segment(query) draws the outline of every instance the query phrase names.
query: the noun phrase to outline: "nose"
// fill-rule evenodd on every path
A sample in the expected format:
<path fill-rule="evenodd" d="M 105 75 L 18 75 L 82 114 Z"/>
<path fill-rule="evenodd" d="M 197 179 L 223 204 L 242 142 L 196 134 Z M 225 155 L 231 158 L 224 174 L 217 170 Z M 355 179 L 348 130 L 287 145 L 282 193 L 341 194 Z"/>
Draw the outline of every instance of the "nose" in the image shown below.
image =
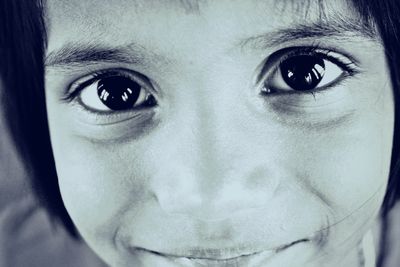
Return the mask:
<path fill-rule="evenodd" d="M 235 215 L 266 206 L 276 190 L 278 184 L 276 179 L 270 179 L 268 172 L 263 166 L 255 166 L 233 169 L 226 172 L 203 173 L 186 165 L 175 168 L 171 168 L 167 171 L 159 172 L 155 178 L 159 181 L 154 191 L 157 200 L 161 208 L 166 212 L 170 214 L 181 214 L 193 218 L 205 221 L 223 220 Z"/>
<path fill-rule="evenodd" d="M 203 106 L 196 110 L 195 105 L 191 105 L 190 110 L 179 112 L 186 115 L 176 118 L 176 124 L 168 126 L 161 135 L 164 142 L 159 141 L 157 160 L 157 170 L 153 174 L 151 179 L 152 183 L 151 187 L 160 207 L 166 212 L 172 214 L 181 214 L 203 220 L 220 220 L 225 219 L 235 214 L 266 206 L 278 187 L 278 180 L 268 160 L 267 150 L 260 147 L 257 138 L 253 137 L 250 128 L 244 126 L 237 118 L 246 113 L 236 114 L 226 106 L 223 110 L 211 107 L 204 107 L 204 101 Z"/>

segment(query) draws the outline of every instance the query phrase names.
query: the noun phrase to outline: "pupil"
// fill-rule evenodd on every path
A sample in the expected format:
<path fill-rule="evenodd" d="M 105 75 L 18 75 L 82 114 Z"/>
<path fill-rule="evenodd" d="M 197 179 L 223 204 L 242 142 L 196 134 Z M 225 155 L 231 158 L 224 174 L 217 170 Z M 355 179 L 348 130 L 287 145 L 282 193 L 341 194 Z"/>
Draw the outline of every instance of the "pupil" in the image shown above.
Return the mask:
<path fill-rule="evenodd" d="M 322 79 L 324 75 L 325 71 L 325 67 L 324 60 L 315 56 L 303 55 L 290 58 L 284 61 L 280 66 L 282 75 L 285 82 L 293 89 L 299 91 L 305 91 L 314 89 L 318 85 Z"/>
<path fill-rule="evenodd" d="M 141 86 L 137 83 L 128 78 L 119 76 L 110 76 L 112 77 L 103 78 L 99 80 L 97 87 L 97 93 L 101 101 L 109 108 L 113 110 L 122 110 L 132 108 L 137 100 L 140 94 Z"/>

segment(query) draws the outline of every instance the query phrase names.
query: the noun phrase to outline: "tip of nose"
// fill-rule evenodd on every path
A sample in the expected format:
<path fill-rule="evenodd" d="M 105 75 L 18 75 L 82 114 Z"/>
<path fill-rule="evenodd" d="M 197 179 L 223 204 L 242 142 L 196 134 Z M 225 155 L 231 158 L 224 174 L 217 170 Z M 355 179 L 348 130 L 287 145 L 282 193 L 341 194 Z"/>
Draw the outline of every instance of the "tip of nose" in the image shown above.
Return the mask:
<path fill-rule="evenodd" d="M 245 174 L 227 175 L 219 179 L 203 179 L 199 176 L 195 176 L 173 175 L 174 179 L 169 179 L 165 182 L 166 179 L 159 179 L 164 183 L 155 183 L 152 189 L 159 206 L 168 214 L 178 214 L 204 221 L 220 221 L 236 215 L 253 211 L 269 205 L 271 198 L 275 195 L 278 185 L 278 179 L 274 179 L 270 177 L 267 180 L 264 170 L 260 171 L 257 168 L 251 172 L 245 172 Z M 253 181 L 255 176 L 258 181 Z M 243 177 L 243 179 L 238 178 Z"/>

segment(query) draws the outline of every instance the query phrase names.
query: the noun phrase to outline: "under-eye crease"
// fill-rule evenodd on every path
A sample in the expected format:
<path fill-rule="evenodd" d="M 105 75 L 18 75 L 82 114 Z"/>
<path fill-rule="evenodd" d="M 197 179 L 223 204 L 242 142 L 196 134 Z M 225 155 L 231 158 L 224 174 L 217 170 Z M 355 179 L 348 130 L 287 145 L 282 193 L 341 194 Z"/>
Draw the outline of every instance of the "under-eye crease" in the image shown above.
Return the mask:
<path fill-rule="evenodd" d="M 327 49 L 317 45 L 312 45 L 310 46 L 285 48 L 278 51 L 269 56 L 262 68 L 261 72 L 257 80 L 258 87 L 261 88 L 261 95 L 269 97 L 274 96 L 278 96 L 290 94 L 292 95 L 299 94 L 297 95 L 312 94 L 315 98 L 315 94 L 334 87 L 344 81 L 346 78 L 351 77 L 359 73 L 360 71 L 356 60 L 350 56 L 336 51 L 332 49 Z M 288 85 L 287 81 L 281 77 L 288 88 L 285 89 L 279 88 L 273 84 L 274 78 L 278 75 L 282 75 L 281 69 L 288 61 L 295 62 L 297 57 L 299 64 L 308 65 L 303 61 L 308 58 L 314 60 L 316 66 L 321 69 L 326 67 L 325 65 L 335 66 L 340 69 L 340 74 L 329 82 L 319 87 L 320 80 L 308 89 L 304 88 L 297 90 Z M 315 77 L 319 76 L 316 69 L 309 69 L 314 72 L 309 78 Z M 329 72 L 329 69 L 323 69 L 323 71 Z M 319 78 L 323 78 L 323 74 L 321 74 Z M 296 73 L 291 73 L 289 74 L 293 75 Z"/>
<path fill-rule="evenodd" d="M 131 70 L 118 68 L 116 69 L 108 69 L 98 70 L 81 78 L 70 84 L 67 91 L 61 100 L 70 103 L 77 104 L 86 111 L 90 113 L 96 114 L 96 116 L 107 115 L 118 113 L 129 113 L 133 111 L 139 112 L 140 110 L 152 108 L 157 105 L 157 103 L 151 83 L 148 78 L 141 74 Z M 87 99 L 83 99 L 84 93 L 87 96 L 94 95 L 97 99 L 97 108 L 87 103 Z M 117 102 L 110 97 L 110 91 L 106 91 L 106 87 L 113 87 L 120 95 Z M 86 92 L 89 90 L 95 90 L 95 92 Z M 119 108 L 118 104 L 123 104 Z M 115 102 L 108 103 L 110 100 Z"/>

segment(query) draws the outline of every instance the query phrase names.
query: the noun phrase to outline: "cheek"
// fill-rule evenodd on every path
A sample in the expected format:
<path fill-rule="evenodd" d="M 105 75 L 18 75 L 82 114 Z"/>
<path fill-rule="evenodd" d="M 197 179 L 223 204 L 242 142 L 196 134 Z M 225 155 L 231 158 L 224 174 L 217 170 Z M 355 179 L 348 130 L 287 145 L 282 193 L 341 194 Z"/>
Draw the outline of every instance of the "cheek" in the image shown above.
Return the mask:
<path fill-rule="evenodd" d="M 118 146 L 108 146 L 100 145 L 61 131 L 53 130 L 52 140 L 61 194 L 66 208 L 81 234 L 91 247 L 101 255 L 109 259 L 114 257 L 108 254 L 115 250 L 113 241 L 117 229 L 121 223 L 122 214 L 129 210 L 133 213 L 139 212 L 144 202 L 152 197 L 147 192 L 146 172 L 147 166 L 138 156 L 143 154 L 141 149 L 137 147 Z"/>
<path fill-rule="evenodd" d="M 393 134 L 394 114 L 391 91 L 388 87 L 380 96 L 377 100 L 359 109 L 358 114 L 358 118 L 351 123 L 351 128 L 331 137 L 331 140 L 326 140 L 327 148 L 322 150 L 326 168 L 325 172 L 331 174 L 329 186 L 326 180 L 322 182 L 326 185 L 324 190 L 332 201 L 337 204 L 337 209 L 342 209 L 344 213 L 349 213 L 359 208 L 363 205 L 372 205 L 379 209 L 379 205 L 386 188 L 390 166 Z"/>
<path fill-rule="evenodd" d="M 366 117 L 365 120 L 353 121 L 349 129 L 344 128 L 331 130 L 327 133 L 319 133 L 308 137 L 310 141 L 296 146 L 297 164 L 297 176 L 301 177 L 306 180 L 320 193 L 322 198 L 333 208 L 338 211 L 344 216 L 357 208 L 365 202 L 369 200 L 373 201 L 380 198 L 381 193 L 386 189 L 387 178 L 390 164 L 391 146 L 391 131 L 384 132 L 380 129 L 387 129 L 391 126 L 382 122 L 381 118 Z"/>
<path fill-rule="evenodd" d="M 307 141 L 293 144 L 296 148 L 292 160 L 298 160 L 293 168 L 297 174 L 298 179 L 307 188 L 311 188 L 310 192 L 314 193 L 327 208 L 330 232 L 335 233 L 330 235 L 330 242 L 332 251 L 339 244 L 357 242 L 357 238 L 361 238 L 375 219 L 380 209 L 386 190 L 390 166 L 393 135 L 394 113 L 391 90 L 388 85 L 378 96 L 363 100 L 359 98 L 360 103 L 355 104 L 357 108 L 350 120 L 339 127 L 331 129 L 308 135 Z M 342 245 L 344 250 L 347 245 Z"/>
<path fill-rule="evenodd" d="M 227 162 L 227 166 L 232 167 L 237 175 L 243 172 L 243 165 L 256 166 L 259 161 L 281 184 L 281 197 L 273 199 L 274 205 L 270 205 L 267 213 L 257 214 L 258 228 L 244 228 L 240 225 L 238 233 L 248 236 L 250 229 L 264 230 L 269 227 L 280 236 L 286 234 L 282 229 L 297 229 L 298 221 L 289 220 L 296 215 L 300 220 L 301 226 L 306 225 L 310 217 L 316 220 L 328 216 L 332 233 L 329 240 L 333 247 L 357 232 L 357 238 L 363 235 L 363 226 L 375 217 L 384 195 L 389 170 L 393 127 L 393 106 L 390 90 L 386 90 L 387 94 L 375 101 L 370 97 L 363 103 L 356 104 L 355 111 L 349 120 L 335 127 L 318 129 L 302 129 L 298 127 L 286 127 L 272 119 L 245 117 L 241 121 L 247 126 L 233 124 L 228 120 L 237 121 L 231 113 L 220 122 L 233 127 L 234 131 L 221 134 L 214 153 L 221 152 L 219 164 L 209 164 L 215 168 L 219 168 Z M 151 209 L 151 205 L 154 201 L 149 180 L 155 177 L 151 174 L 154 169 L 165 170 L 172 157 L 167 145 L 181 147 L 176 149 L 176 164 L 197 167 L 196 155 L 190 147 L 194 142 L 183 143 L 184 136 L 178 136 L 173 139 L 158 133 L 158 143 L 149 136 L 139 142 L 128 142 L 124 144 L 103 144 L 78 135 L 73 131 L 76 127 L 69 117 L 67 112 L 60 112 L 50 100 L 48 105 L 50 130 L 61 192 L 66 207 L 82 235 L 94 250 L 107 259 L 115 258 L 115 234 L 121 225 L 140 225 L 132 231 L 147 240 L 153 234 L 154 245 L 160 243 L 159 238 L 162 234 L 167 244 L 170 240 L 181 240 L 167 235 L 161 229 L 166 226 L 170 227 L 175 235 L 179 234 L 184 221 L 171 220 L 169 225 L 159 213 L 159 209 Z M 185 232 L 183 238 L 193 242 L 194 238 Z M 253 198 L 255 190 L 249 187 L 249 195 Z M 297 233 L 288 231 L 288 235 L 295 237 Z M 282 212 L 282 207 L 288 207 L 289 212 Z M 237 112 L 238 116 L 248 113 Z M 261 175 L 260 180 L 265 180 L 265 176 Z M 146 213 L 146 208 L 154 213 Z M 271 201 L 263 199 L 268 205 Z M 144 217 L 143 214 L 156 215 Z M 128 212 L 131 217 L 123 216 Z M 317 227 L 309 231 L 318 231 Z M 198 176 L 203 180 L 208 177 Z M 150 154 L 151 149 L 156 156 Z M 234 177 L 240 179 L 247 177 Z"/>

